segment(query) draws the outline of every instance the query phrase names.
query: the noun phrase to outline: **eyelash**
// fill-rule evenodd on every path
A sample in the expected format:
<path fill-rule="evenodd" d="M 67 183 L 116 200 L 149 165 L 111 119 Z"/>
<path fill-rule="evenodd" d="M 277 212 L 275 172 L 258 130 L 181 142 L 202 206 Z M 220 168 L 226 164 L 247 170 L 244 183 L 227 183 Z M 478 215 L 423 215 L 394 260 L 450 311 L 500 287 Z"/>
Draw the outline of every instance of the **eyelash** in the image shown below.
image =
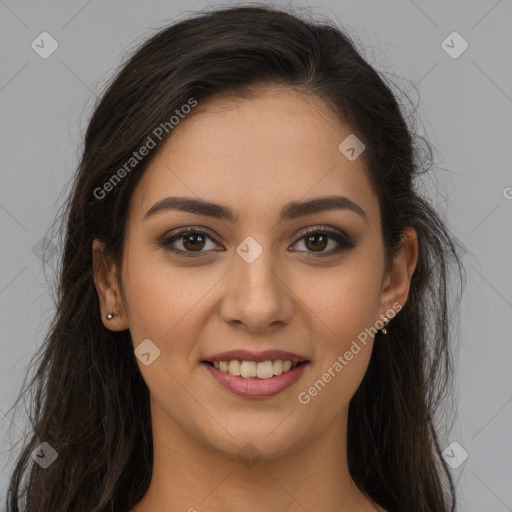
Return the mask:
<path fill-rule="evenodd" d="M 295 245 L 303 239 L 312 234 L 320 234 L 332 239 L 341 246 L 336 249 L 321 253 L 317 253 L 309 252 L 306 257 L 313 259 L 331 256 L 339 253 L 347 249 L 355 248 L 355 244 L 351 242 L 348 238 L 338 233 L 328 229 L 322 228 L 314 228 L 300 232 L 298 240 L 292 245 Z M 194 228 L 188 227 L 180 230 L 163 239 L 159 243 L 160 246 L 176 254 L 180 257 L 191 258 L 203 257 L 204 252 L 192 252 L 174 249 L 171 244 L 188 234 L 198 234 L 203 235 L 214 243 L 217 243 L 214 238 L 204 231 Z M 304 251 L 295 251 L 299 253 Z"/>

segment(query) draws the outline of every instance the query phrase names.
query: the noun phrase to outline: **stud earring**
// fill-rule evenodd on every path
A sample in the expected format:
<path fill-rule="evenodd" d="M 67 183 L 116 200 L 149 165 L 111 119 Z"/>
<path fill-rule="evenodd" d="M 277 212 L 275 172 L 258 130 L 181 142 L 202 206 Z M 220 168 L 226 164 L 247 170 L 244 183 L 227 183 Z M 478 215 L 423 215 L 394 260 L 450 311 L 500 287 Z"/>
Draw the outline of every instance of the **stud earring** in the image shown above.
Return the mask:
<path fill-rule="evenodd" d="M 384 326 L 380 331 L 381 333 L 385 335 L 387 334 L 387 330 L 386 327 L 389 323 L 389 320 L 385 315 L 382 319 L 384 324 Z"/>
<path fill-rule="evenodd" d="M 120 315 L 119 314 L 119 311 L 116 311 L 114 315 L 114 313 L 110 312 L 106 315 L 106 319 L 109 320 L 113 319 L 115 315 L 116 316 Z"/>

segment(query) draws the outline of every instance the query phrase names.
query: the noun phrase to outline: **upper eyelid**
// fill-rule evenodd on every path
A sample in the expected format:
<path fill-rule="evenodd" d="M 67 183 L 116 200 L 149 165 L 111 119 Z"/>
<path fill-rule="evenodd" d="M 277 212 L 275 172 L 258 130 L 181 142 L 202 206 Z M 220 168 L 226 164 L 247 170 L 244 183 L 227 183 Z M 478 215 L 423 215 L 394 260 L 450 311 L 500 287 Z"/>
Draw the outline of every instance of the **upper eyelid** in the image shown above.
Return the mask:
<path fill-rule="evenodd" d="M 314 226 L 303 229 L 296 235 L 301 238 L 305 236 L 309 233 L 317 232 L 317 231 L 321 232 L 324 231 L 331 235 L 336 235 L 348 239 L 350 238 L 344 231 L 338 228 L 329 227 L 325 225 L 317 225 L 319 226 Z"/>

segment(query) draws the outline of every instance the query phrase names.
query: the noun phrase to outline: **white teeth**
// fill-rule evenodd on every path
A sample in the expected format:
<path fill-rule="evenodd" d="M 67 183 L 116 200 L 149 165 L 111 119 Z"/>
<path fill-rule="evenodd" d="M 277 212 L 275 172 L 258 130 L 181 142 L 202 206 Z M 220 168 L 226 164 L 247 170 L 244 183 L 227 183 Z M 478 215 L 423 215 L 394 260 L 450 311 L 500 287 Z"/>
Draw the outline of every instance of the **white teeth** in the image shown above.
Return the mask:
<path fill-rule="evenodd" d="M 297 365 L 297 363 L 293 363 L 289 360 L 275 360 L 273 361 L 269 360 L 260 362 L 232 360 L 230 361 L 215 361 L 213 364 L 215 368 L 235 376 L 240 376 L 246 378 L 252 378 L 267 379 L 285 372 L 289 371 Z"/>
<path fill-rule="evenodd" d="M 257 376 L 257 377 L 261 379 L 267 379 L 273 377 L 273 362 L 269 360 L 270 361 L 258 362 L 256 366 Z"/>
<path fill-rule="evenodd" d="M 229 362 L 228 369 L 227 371 L 231 374 L 235 376 L 240 376 L 241 372 L 241 365 L 240 361 L 236 360 L 233 360 Z"/>
<path fill-rule="evenodd" d="M 257 376 L 257 372 L 256 363 L 248 361 L 242 361 L 241 363 L 240 372 L 240 376 L 242 377 L 249 378 L 253 378 Z"/>

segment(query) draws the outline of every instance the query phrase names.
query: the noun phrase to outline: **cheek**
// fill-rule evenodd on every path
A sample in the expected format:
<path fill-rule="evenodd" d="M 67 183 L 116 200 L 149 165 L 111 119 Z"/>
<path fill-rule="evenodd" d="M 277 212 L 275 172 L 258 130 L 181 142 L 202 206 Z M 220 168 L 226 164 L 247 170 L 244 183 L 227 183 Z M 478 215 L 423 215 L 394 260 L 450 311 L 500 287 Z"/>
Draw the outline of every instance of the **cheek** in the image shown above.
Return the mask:
<path fill-rule="evenodd" d="M 373 279 L 356 279 L 352 276 L 345 279 L 340 278 L 337 282 L 338 287 L 330 293 L 315 297 L 320 319 L 317 323 L 315 354 L 316 364 L 312 365 L 310 377 L 305 382 L 297 398 L 300 404 L 311 404 L 311 412 L 322 424 L 321 417 L 326 422 L 331 421 L 334 416 L 347 409 L 350 401 L 364 377 L 371 356 L 374 332 L 371 328 L 378 317 L 379 296 Z"/>
<path fill-rule="evenodd" d="M 146 255 L 132 251 L 126 262 L 129 272 L 124 274 L 124 288 L 129 314 L 129 327 L 133 345 L 135 350 L 144 340 L 150 340 L 154 346 L 149 344 L 150 364 L 146 365 L 141 359 L 137 359 L 138 366 L 156 404 L 158 409 L 164 409 L 168 417 L 172 417 L 178 422 L 175 411 L 182 411 L 195 406 L 192 398 L 198 391 L 187 385 L 186 393 L 181 383 L 186 382 L 194 366 L 198 365 L 194 347 L 201 328 L 198 315 L 206 315 L 201 300 L 219 279 L 207 274 L 200 278 L 191 271 L 173 269 L 161 261 L 150 261 Z"/>
<path fill-rule="evenodd" d="M 315 415 L 325 416 L 326 421 L 339 411 L 347 406 L 365 375 L 371 355 L 374 332 L 372 328 L 379 317 L 380 293 L 381 276 L 379 262 L 370 256 L 366 258 L 361 256 L 323 275 L 317 273 L 314 280 L 304 279 L 301 297 L 307 297 L 304 301 L 308 309 L 314 312 L 315 324 L 315 353 L 317 364 L 313 365 L 311 375 L 298 397 L 299 403 L 305 404 L 309 403 L 314 404 Z"/>
<path fill-rule="evenodd" d="M 321 271 L 311 272 L 298 280 L 294 290 L 304 303 L 309 311 L 314 313 L 317 334 L 323 334 L 320 338 L 328 341 L 324 349 L 330 352 L 334 349 L 341 350 L 362 332 L 366 328 L 371 327 L 378 318 L 379 313 L 381 276 L 378 262 L 373 262 L 358 256 L 345 264 L 327 271 Z"/>
<path fill-rule="evenodd" d="M 173 269 L 159 248 L 157 251 L 132 250 L 124 262 L 123 283 L 129 316 L 130 330 L 135 341 L 137 335 L 147 337 L 153 336 L 164 343 L 166 334 L 171 334 L 174 328 L 193 307 L 201 297 L 205 295 L 209 287 L 209 281 L 213 280 L 205 273 L 204 278 L 199 279 L 194 269 Z"/>
<path fill-rule="evenodd" d="M 158 364 L 176 376 L 186 376 L 198 363 L 197 342 L 205 325 L 213 314 L 208 301 L 208 294 L 212 292 L 222 276 L 222 271 L 208 270 L 207 266 L 202 267 L 180 268 L 172 267 L 162 254 L 155 258 L 140 251 L 133 250 L 127 258 L 126 265 L 131 270 L 123 275 L 124 288 L 129 314 L 129 328 L 135 349 L 143 340 L 149 339 L 160 351 Z M 142 374 L 151 379 L 154 372 L 148 372 L 148 367 L 139 364 Z"/>

